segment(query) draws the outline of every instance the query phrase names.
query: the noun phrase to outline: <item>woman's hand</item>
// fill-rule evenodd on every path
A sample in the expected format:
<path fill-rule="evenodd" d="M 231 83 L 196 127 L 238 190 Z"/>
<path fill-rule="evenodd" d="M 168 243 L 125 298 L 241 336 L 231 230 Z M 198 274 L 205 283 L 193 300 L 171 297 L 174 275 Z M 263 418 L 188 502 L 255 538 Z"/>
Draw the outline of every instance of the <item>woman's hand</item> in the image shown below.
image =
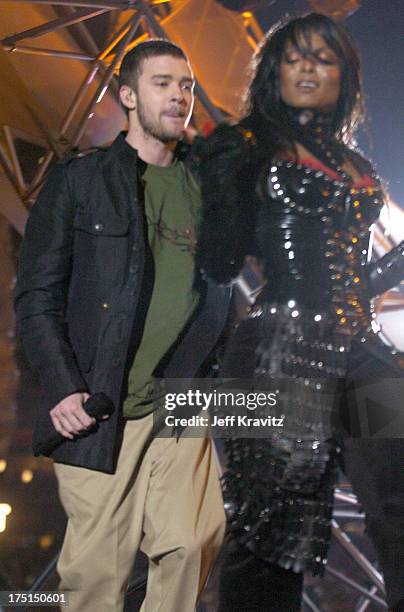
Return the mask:
<path fill-rule="evenodd" d="M 189 127 L 184 128 L 183 132 L 184 136 L 184 140 L 187 144 L 191 145 L 192 144 L 194 140 L 199 134 L 197 130 L 191 126 L 187 126 Z"/>

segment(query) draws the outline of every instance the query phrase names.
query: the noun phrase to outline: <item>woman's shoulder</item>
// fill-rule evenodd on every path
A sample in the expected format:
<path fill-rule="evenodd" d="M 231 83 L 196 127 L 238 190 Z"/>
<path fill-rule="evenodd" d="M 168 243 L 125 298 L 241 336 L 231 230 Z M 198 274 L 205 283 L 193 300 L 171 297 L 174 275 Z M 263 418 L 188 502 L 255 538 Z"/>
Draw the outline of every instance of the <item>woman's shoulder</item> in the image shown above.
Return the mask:
<path fill-rule="evenodd" d="M 250 144 L 256 144 L 256 139 L 255 135 L 253 131 L 243 120 L 239 122 L 225 122 L 218 124 L 211 134 L 209 138 L 213 138 L 219 136 L 240 141 L 246 142 Z"/>
<path fill-rule="evenodd" d="M 378 179 L 374 164 L 372 162 L 357 146 L 349 146 L 348 148 L 349 156 L 359 171 L 362 176 L 366 176 L 370 177 L 374 179 Z"/>
<path fill-rule="evenodd" d="M 240 153 L 244 156 L 248 150 L 255 146 L 256 140 L 254 133 L 241 123 L 220 123 L 213 131 L 206 140 L 206 153 L 209 157 Z"/>

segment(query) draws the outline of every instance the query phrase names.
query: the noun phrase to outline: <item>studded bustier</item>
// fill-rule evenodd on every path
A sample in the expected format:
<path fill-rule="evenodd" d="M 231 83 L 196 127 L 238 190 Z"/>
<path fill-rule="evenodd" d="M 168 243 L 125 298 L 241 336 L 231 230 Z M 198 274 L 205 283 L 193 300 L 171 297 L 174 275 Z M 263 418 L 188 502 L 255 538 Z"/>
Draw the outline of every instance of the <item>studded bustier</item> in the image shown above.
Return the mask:
<path fill-rule="evenodd" d="M 352 335 L 369 327 L 371 320 L 371 298 L 397 285 L 404 278 L 404 241 L 376 262 L 369 262 L 369 245 L 372 225 L 378 218 L 384 197 L 381 185 L 368 162 L 355 152 L 331 140 L 324 139 L 325 148 L 317 132 L 296 127 L 297 140 L 314 156 L 300 163 L 281 157 L 271 163 L 265 159 L 265 149 L 259 145 L 253 132 L 240 126 L 223 125 L 217 128 L 207 142 L 201 165 L 202 193 L 205 204 L 196 261 L 206 276 L 221 284 L 227 284 L 238 276 L 248 254 L 262 257 L 267 285 L 259 297 L 260 301 L 285 304 L 296 302 L 310 314 L 325 313 L 335 331 Z M 354 160 L 363 178 L 354 184 L 341 167 L 344 159 Z"/>
<path fill-rule="evenodd" d="M 356 328 L 368 327 L 370 320 L 370 311 L 366 269 L 371 225 L 377 220 L 383 202 L 381 186 L 375 177 L 368 177 L 363 181 L 353 185 L 320 169 L 286 160 L 280 160 L 271 166 L 266 178 L 266 200 L 259 206 L 255 233 L 259 252 L 264 261 L 268 285 L 265 291 L 265 299 L 282 303 L 292 300 L 309 309 L 331 313 L 339 325 L 354 332 Z"/>

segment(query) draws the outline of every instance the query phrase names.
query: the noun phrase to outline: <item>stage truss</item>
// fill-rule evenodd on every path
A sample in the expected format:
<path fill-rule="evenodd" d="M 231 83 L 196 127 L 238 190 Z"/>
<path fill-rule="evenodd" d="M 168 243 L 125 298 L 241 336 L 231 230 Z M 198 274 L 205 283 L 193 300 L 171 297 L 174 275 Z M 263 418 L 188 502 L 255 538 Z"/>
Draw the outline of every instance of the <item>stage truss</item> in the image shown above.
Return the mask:
<path fill-rule="evenodd" d="M 0 32 L 2 48 L 0 59 L 8 78 L 7 84 L 11 99 L 0 114 L 0 163 L 3 171 L 0 175 L 0 211 L 11 225 L 22 235 L 28 210 L 34 201 L 52 162 L 72 150 L 101 144 L 109 139 L 124 125 L 124 116 L 117 102 L 117 72 L 124 53 L 138 42 L 149 37 L 168 37 L 183 47 L 188 54 L 196 74 L 196 125 L 201 128 L 208 122 L 214 124 L 229 116 L 237 116 L 240 111 L 240 96 L 248 81 L 248 64 L 263 35 L 252 12 L 237 14 L 222 8 L 212 0 L 30 0 L 13 0 L 2 3 Z M 333 523 L 333 536 L 362 569 L 371 587 L 361 586 L 331 566 L 327 571 L 359 594 L 357 611 L 364 612 L 370 603 L 386 609 L 382 576 L 353 544 L 337 524 L 338 508 Z M 377 313 L 402 314 L 404 299 L 402 291 L 397 289 L 376 300 Z M 376 228 L 375 248 L 380 256 L 404 237 L 386 233 L 386 223 L 380 222 Z M 243 277 L 239 279 L 238 286 L 245 302 L 251 301 L 254 290 Z M 335 500 L 355 505 L 356 497 L 338 490 Z M 392 208 L 404 231 L 404 215 L 399 207 L 392 203 Z M 304 602 L 310 610 L 317 611 L 316 607 L 306 592 Z M 38 84 L 49 81 L 45 91 L 39 91 Z M 35 157 L 35 163 L 27 159 L 27 150 Z M 44 66 L 44 57 L 49 63 L 49 74 Z"/>
<path fill-rule="evenodd" d="M 14 125 L 1 124 L 0 161 L 4 172 L 22 202 L 29 205 L 33 202 L 51 162 L 55 157 L 60 158 L 72 149 L 101 144 L 99 134 L 108 138 L 123 124 L 123 114 L 117 103 L 117 89 L 116 74 L 124 53 L 138 42 L 151 36 L 169 38 L 180 44 L 190 56 L 196 75 L 196 117 L 200 124 L 209 120 L 215 123 L 237 112 L 238 92 L 247 79 L 243 71 L 263 34 L 251 13 L 235 14 L 224 9 L 211 0 L 202 3 L 198 0 L 133 0 L 110 2 L 103 0 L 36 0 L 29 2 L 21 0 L 4 3 L 21 14 L 27 5 L 37 19 L 46 5 L 48 18 L 54 13 L 54 17 L 44 23 L 4 37 L 1 42 L 4 52 L 15 68 L 15 79 L 19 80 L 18 69 L 22 70 L 23 82 L 19 84 L 26 97 L 33 93 L 27 108 L 32 131 L 26 134 L 26 139 L 45 149 L 33 178 L 27 182 L 15 142 L 25 136 L 14 117 Z M 37 108 L 35 84 L 24 82 L 25 76 L 22 62 L 15 63 L 16 54 L 30 59 L 29 67 L 43 70 L 43 63 L 32 63 L 32 58 L 48 58 L 54 70 L 59 70 L 60 80 L 66 80 L 63 72 L 66 68 L 73 84 L 77 84 L 77 75 L 73 74 L 72 61 L 78 64 L 77 69 L 83 77 L 74 91 L 68 91 L 71 98 L 58 126 L 46 117 L 47 107 Z M 105 31 L 104 39 L 108 42 L 102 45 L 94 34 L 101 25 Z M 55 101 L 50 90 L 46 95 L 51 102 L 53 115 L 58 115 Z M 55 48 L 45 47 L 37 42 L 51 37 Z M 215 63 L 210 56 L 212 44 L 221 54 Z M 2 10 L 7 24 L 7 5 Z M 219 29 L 209 31 L 212 24 L 216 24 Z M 57 68 L 54 60 L 60 61 Z"/>

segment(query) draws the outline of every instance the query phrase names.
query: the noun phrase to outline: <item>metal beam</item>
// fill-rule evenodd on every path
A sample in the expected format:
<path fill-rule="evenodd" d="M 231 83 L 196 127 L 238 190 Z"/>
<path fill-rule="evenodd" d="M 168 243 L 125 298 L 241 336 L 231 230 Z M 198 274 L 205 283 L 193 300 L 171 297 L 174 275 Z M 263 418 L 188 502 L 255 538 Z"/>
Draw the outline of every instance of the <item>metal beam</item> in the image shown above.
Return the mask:
<path fill-rule="evenodd" d="M 68 6 L 88 8 L 97 8 L 113 10 L 122 9 L 129 9 L 136 8 L 137 0 L 124 0 L 113 2 L 106 0 L 95 0 L 97 1 L 89 0 L 13 0 L 14 3 L 20 3 L 39 4 L 63 6 Z"/>
<path fill-rule="evenodd" d="M 116 67 L 119 63 L 125 53 L 127 45 L 130 43 L 139 25 L 142 16 L 139 12 L 132 20 L 132 24 L 124 37 L 119 43 L 116 54 L 107 71 L 86 109 L 82 119 L 72 140 L 72 147 L 78 146 L 78 145 L 84 133 L 85 128 L 95 105 L 102 97 L 108 88 Z"/>
<path fill-rule="evenodd" d="M 113 36 L 112 38 L 99 53 L 97 60 L 104 60 L 113 50 L 119 42 L 120 42 L 127 32 L 133 19 L 133 15 Z"/>
<path fill-rule="evenodd" d="M 319 609 L 316 605 L 307 593 L 307 592 L 304 591 L 303 594 L 303 601 L 306 606 L 313 612 L 321 612 L 320 607 Z"/>
<path fill-rule="evenodd" d="M 93 10 L 83 9 L 74 12 L 71 16 L 61 17 L 36 27 L 24 31 L 14 35 L 5 38 L 1 41 L 3 45 L 13 45 L 19 41 L 28 38 L 35 38 L 62 28 L 64 28 L 91 18 L 106 12 L 109 9 L 103 9 Z"/>
<path fill-rule="evenodd" d="M 384 609 L 387 609 L 387 606 L 385 602 L 374 594 L 371 590 L 368 590 L 353 580 L 341 573 L 331 567 L 327 567 L 327 572 L 334 576 L 349 586 L 363 595 L 368 599 L 372 600 L 375 604 Z"/>
<path fill-rule="evenodd" d="M 366 514 L 353 511 L 351 512 L 344 510 L 334 510 L 332 515 L 336 518 L 347 518 L 357 520 L 363 520 L 365 519 L 365 515 Z"/>
<path fill-rule="evenodd" d="M 14 126 L 13 125 L 12 132 L 15 140 L 17 138 L 36 146 L 45 149 L 48 147 L 48 143 L 45 138 L 37 135 L 34 135 Z"/>
<path fill-rule="evenodd" d="M 23 235 L 28 215 L 28 212 L 15 185 L 10 180 L 6 173 L 0 172 L 0 213 L 17 232 L 21 235 Z"/>
<path fill-rule="evenodd" d="M 58 143 L 54 139 L 52 133 L 48 127 L 30 106 L 28 109 L 33 119 L 42 132 L 48 144 L 50 149 L 54 150 L 55 154 L 59 154 Z"/>
<path fill-rule="evenodd" d="M 99 53 L 99 49 L 95 42 L 93 37 L 90 33 L 85 22 L 80 22 L 73 25 L 72 28 L 72 36 L 74 37 L 78 36 L 79 48 L 87 53 L 91 54 L 96 57 Z M 75 7 L 71 6 L 55 8 L 55 10 L 61 11 L 68 15 L 72 15 L 75 11 Z M 116 12 L 119 13 L 120 11 Z"/>
<path fill-rule="evenodd" d="M 4 172 L 11 183 L 18 193 L 18 186 L 13 165 L 6 152 L 2 144 L 0 142 L 0 164 L 3 168 Z"/>
<path fill-rule="evenodd" d="M 24 195 L 24 202 L 28 203 L 34 201 L 37 193 L 42 186 L 44 179 L 46 173 L 52 160 L 55 155 L 55 151 L 48 151 L 43 161 L 39 167 L 32 182 L 28 189 Z"/>
<path fill-rule="evenodd" d="M 369 605 L 371 602 L 369 598 L 365 596 L 363 596 L 358 603 L 355 612 L 364 612 L 368 609 Z M 375 586 L 371 587 L 370 591 L 374 596 L 377 592 L 377 589 Z"/>
<path fill-rule="evenodd" d="M 336 489 L 334 495 L 335 500 L 345 502 L 354 505 L 358 504 L 358 502 L 357 498 L 354 494 L 348 493 L 343 492 L 341 489 Z"/>
<path fill-rule="evenodd" d="M 332 523 L 332 534 L 335 539 L 357 564 L 377 588 L 385 595 L 385 586 L 381 574 L 376 570 L 365 556 L 355 547 L 346 533 L 341 530 L 337 522 L 333 518 Z"/>
<path fill-rule="evenodd" d="M 133 20 L 133 15 L 118 31 L 112 41 L 109 41 L 105 47 L 100 51 L 97 58 L 95 58 L 94 63 L 90 70 L 84 79 L 71 104 L 66 114 L 60 129 L 59 138 L 61 142 L 65 137 L 77 111 L 98 71 L 103 68 L 103 60 L 115 47 L 127 33 Z M 36 174 L 26 195 L 27 201 L 31 201 L 42 185 L 45 175 L 54 156 L 54 151 L 49 151 L 41 165 L 38 169 Z"/>
<path fill-rule="evenodd" d="M 81 61 L 93 61 L 95 58 L 89 55 L 82 54 L 78 53 L 41 48 L 24 46 L 25 45 L 19 45 L 17 46 L 9 44 L 3 44 L 3 50 L 13 53 L 19 53 L 31 55 L 42 56 L 54 57 L 62 59 L 69 59 Z"/>
<path fill-rule="evenodd" d="M 17 152 L 15 147 L 14 138 L 10 128 L 7 126 L 3 126 L 3 129 L 10 154 L 12 163 L 14 168 L 14 172 L 20 195 L 26 191 L 26 184 L 23 175 Z"/>
<path fill-rule="evenodd" d="M 60 129 L 61 136 L 64 136 L 72 121 L 74 116 L 90 85 L 94 79 L 99 69 L 103 66 L 102 61 L 120 42 L 128 32 L 132 22 L 133 22 L 133 15 L 120 29 L 116 34 L 113 40 L 107 43 L 107 44 L 99 53 L 97 58 L 95 59 L 94 64 L 86 76 L 71 105 L 67 113 Z M 137 18 L 137 24 L 139 20 L 139 15 Z M 104 70 L 107 74 L 108 69 Z"/>
<path fill-rule="evenodd" d="M 222 122 L 225 118 L 224 113 L 212 103 L 209 97 L 204 89 L 198 80 L 196 78 L 195 85 L 195 94 L 198 98 L 201 103 L 215 122 L 218 123 Z"/>

